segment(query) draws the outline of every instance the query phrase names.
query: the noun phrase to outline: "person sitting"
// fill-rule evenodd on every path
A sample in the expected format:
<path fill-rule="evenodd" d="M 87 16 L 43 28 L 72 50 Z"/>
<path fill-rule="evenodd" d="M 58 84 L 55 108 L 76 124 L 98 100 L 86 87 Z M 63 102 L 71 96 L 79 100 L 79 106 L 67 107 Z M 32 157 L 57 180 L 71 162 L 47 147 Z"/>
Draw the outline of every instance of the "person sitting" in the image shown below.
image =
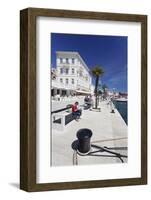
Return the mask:
<path fill-rule="evenodd" d="M 89 100 L 88 96 L 85 96 L 84 101 L 86 104 Z"/>
<path fill-rule="evenodd" d="M 80 117 L 82 113 L 82 110 L 78 108 L 79 103 L 77 102 L 75 102 L 72 106 L 72 113 L 75 118 L 75 119 L 77 122 Z"/>
<path fill-rule="evenodd" d="M 91 94 L 90 96 L 86 96 L 84 99 L 84 108 L 86 109 L 90 109 L 93 105 L 93 100 Z"/>

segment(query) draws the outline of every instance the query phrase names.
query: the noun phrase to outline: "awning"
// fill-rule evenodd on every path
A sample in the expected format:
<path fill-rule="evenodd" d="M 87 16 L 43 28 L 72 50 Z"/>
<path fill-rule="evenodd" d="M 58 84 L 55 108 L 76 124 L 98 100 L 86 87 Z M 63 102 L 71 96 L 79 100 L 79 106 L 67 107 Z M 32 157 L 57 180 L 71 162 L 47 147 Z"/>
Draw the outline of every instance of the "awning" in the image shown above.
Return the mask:
<path fill-rule="evenodd" d="M 91 92 L 79 90 L 76 90 L 77 93 L 90 94 L 91 94 Z"/>

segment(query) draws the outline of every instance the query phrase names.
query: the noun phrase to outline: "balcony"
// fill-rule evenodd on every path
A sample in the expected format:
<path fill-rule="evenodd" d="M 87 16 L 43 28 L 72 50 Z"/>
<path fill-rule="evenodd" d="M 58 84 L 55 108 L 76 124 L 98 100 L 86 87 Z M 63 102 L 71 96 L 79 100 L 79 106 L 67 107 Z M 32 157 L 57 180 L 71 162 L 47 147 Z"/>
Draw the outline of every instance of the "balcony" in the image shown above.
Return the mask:
<path fill-rule="evenodd" d="M 76 88 L 75 84 L 71 84 L 61 83 L 56 81 L 52 81 L 52 87 L 54 88 L 63 89 L 72 90 L 76 90 Z"/>

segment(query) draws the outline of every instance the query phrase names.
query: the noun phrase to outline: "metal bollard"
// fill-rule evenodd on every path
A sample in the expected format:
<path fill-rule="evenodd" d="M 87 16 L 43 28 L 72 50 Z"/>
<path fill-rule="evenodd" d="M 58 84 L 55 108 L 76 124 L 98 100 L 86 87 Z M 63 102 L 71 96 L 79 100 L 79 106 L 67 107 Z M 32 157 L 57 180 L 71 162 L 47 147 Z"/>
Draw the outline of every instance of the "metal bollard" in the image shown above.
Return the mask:
<path fill-rule="evenodd" d="M 110 106 L 111 104 L 111 113 L 115 113 L 113 101 L 112 103 L 112 100 Z"/>
<path fill-rule="evenodd" d="M 92 131 L 89 129 L 88 129 L 84 128 L 86 129 L 81 129 L 77 132 L 78 144 L 78 152 L 81 154 L 88 154 L 90 151 L 91 147 L 90 140 L 92 135 Z"/>

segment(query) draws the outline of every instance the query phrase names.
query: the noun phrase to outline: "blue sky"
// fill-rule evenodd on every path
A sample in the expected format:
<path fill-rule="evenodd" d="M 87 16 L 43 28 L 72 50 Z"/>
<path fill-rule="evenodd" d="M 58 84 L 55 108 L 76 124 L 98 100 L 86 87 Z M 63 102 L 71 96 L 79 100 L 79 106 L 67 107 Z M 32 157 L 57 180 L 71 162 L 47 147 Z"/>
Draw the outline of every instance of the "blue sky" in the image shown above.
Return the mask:
<path fill-rule="evenodd" d="M 51 55 L 52 61 L 51 66 L 55 67 L 56 65 L 56 51 L 77 51 L 81 56 L 89 68 L 92 69 L 94 66 L 99 65 L 103 68 L 104 72 L 104 74 L 101 78 L 102 85 L 103 84 L 105 84 L 112 90 L 114 87 L 116 91 L 125 92 L 127 92 L 127 49 L 128 41 L 126 36 L 115 36 L 93 35 L 86 35 L 72 34 L 52 33 L 51 36 Z M 93 82 L 94 84 L 94 79 Z"/>

